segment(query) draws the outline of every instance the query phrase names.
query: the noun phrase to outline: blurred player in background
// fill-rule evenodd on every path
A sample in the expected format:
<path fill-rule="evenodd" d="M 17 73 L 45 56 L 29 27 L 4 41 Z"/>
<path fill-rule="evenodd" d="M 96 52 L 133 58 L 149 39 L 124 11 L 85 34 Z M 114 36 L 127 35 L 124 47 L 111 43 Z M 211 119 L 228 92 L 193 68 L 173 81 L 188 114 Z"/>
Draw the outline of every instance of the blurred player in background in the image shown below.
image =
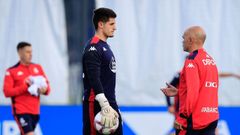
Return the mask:
<path fill-rule="evenodd" d="M 179 97 L 177 93 L 176 97 L 175 95 L 172 102 L 171 97 L 167 96 L 166 97 L 167 104 L 168 108 L 168 112 L 174 115 L 175 117 L 176 118 L 178 114 L 179 110 Z M 178 88 L 179 84 L 180 74 L 180 72 L 176 73 L 176 74 L 171 81 L 170 84 L 171 85 L 177 88 Z M 175 133 L 173 129 L 172 129 L 169 134 L 171 135 L 175 135 Z"/>
<path fill-rule="evenodd" d="M 218 88 L 219 84 L 218 79 L 218 73 L 215 61 L 212 58 L 203 48 L 203 45 L 206 38 L 206 34 L 202 28 L 198 26 L 193 26 L 188 29 L 184 32 L 183 39 L 183 50 L 190 53 L 188 57 L 185 61 L 185 63 L 180 75 L 179 89 L 167 83 L 167 88 L 161 88 L 165 95 L 170 96 L 174 96 L 179 94 L 179 114 L 175 121 L 174 126 L 177 130 L 182 131 L 186 128 L 186 133 L 181 132 L 177 132 L 177 134 L 182 135 L 215 135 L 215 129 L 216 129 L 219 117 L 218 106 Z"/>
<path fill-rule="evenodd" d="M 116 100 L 115 92 L 116 72 L 116 65 L 115 58 L 111 50 L 110 46 L 106 42 L 109 37 L 113 37 L 116 29 L 116 24 L 115 20 L 116 16 L 115 12 L 110 9 L 106 8 L 99 8 L 94 11 L 93 22 L 95 29 L 95 35 L 86 45 L 83 54 L 83 78 L 84 86 L 83 109 L 83 135 L 92 135 L 99 134 L 94 127 L 94 117 L 97 113 L 101 111 L 102 115 L 101 123 L 106 127 L 112 127 L 116 124 L 116 120 L 119 119 L 119 123 L 120 123 L 118 128 L 114 134 L 117 135 L 123 135 L 122 126 L 122 121 L 121 117 Z"/>
<path fill-rule="evenodd" d="M 240 79 L 240 75 L 238 74 L 227 72 L 220 72 L 219 75 L 219 77 L 224 78 L 229 77 L 233 77 L 239 79 Z"/>
<path fill-rule="evenodd" d="M 39 120 L 40 106 L 40 95 L 48 95 L 50 91 L 50 87 L 44 72 L 41 66 L 37 64 L 31 63 L 32 57 L 32 48 L 30 43 L 24 42 L 20 42 L 17 46 L 17 50 L 20 60 L 17 64 L 7 69 L 5 76 L 4 81 L 3 89 L 5 96 L 11 98 L 12 102 L 12 109 L 13 115 L 19 128 L 22 135 L 33 135 L 36 126 Z"/>
<path fill-rule="evenodd" d="M 174 98 L 174 102 L 172 102 L 171 97 L 166 96 L 166 100 L 168 108 L 168 112 L 172 114 L 174 114 L 178 112 L 178 106 L 179 108 L 178 100 L 178 96 L 177 94 Z M 178 88 L 179 84 L 180 72 L 178 72 L 171 81 L 170 84 L 175 87 Z"/>

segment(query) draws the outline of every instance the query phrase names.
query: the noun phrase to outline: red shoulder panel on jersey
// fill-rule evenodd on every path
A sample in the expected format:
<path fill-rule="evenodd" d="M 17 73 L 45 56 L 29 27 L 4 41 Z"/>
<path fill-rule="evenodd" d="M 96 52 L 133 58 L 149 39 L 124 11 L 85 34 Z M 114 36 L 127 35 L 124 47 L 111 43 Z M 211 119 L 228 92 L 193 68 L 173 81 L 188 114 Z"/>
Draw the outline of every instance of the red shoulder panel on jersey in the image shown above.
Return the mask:
<path fill-rule="evenodd" d="M 94 36 L 91 40 L 91 44 L 95 44 L 99 42 L 99 38 L 96 36 Z"/>

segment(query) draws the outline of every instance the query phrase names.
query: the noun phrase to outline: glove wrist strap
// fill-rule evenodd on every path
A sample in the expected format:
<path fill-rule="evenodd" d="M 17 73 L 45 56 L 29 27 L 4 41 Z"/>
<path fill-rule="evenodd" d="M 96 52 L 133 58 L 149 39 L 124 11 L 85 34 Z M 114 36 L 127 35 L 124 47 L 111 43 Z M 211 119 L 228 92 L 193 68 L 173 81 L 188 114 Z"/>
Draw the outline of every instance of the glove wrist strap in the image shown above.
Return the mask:
<path fill-rule="evenodd" d="M 99 93 L 101 94 L 97 94 L 95 98 L 99 103 L 102 109 L 103 108 L 105 108 L 103 107 L 109 106 L 109 102 L 108 101 L 104 94 L 105 93 Z"/>

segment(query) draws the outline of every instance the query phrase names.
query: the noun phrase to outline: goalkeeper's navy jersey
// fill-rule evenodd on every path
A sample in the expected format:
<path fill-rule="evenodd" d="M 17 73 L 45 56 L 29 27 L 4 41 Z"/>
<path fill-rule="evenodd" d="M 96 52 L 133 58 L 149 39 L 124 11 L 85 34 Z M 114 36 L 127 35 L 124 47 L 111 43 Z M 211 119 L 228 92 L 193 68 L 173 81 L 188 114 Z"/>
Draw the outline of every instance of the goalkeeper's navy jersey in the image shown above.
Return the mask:
<path fill-rule="evenodd" d="M 116 102 L 115 95 L 115 91 L 116 71 L 116 65 L 115 58 L 108 44 L 97 37 L 95 35 L 86 45 L 83 54 L 83 62 L 82 60 L 83 66 L 83 73 L 84 91 L 83 100 L 86 101 L 94 101 L 96 95 L 100 93 L 104 93 L 109 102 Z"/>

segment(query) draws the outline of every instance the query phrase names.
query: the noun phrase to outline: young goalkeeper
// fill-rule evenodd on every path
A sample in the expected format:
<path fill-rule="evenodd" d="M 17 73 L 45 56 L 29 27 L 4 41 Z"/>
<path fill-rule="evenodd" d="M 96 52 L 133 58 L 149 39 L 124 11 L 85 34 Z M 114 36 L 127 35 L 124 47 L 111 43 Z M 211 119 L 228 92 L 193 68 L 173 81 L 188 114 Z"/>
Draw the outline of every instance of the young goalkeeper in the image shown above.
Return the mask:
<path fill-rule="evenodd" d="M 83 81 L 84 85 L 83 110 L 83 135 L 94 135 L 99 134 L 94 127 L 94 117 L 97 113 L 101 111 L 102 115 L 101 123 L 106 127 L 111 127 L 116 124 L 116 120 L 120 119 L 119 120 L 119 124 L 118 129 L 113 134 L 119 135 L 123 135 L 122 128 L 122 124 L 121 126 L 122 121 L 121 117 L 116 100 L 115 93 L 116 71 L 116 65 L 115 58 L 111 49 L 107 42 L 107 39 L 114 36 L 114 32 L 116 29 L 116 25 L 115 20 L 116 16 L 115 12 L 110 9 L 106 8 L 99 8 L 94 11 L 93 22 L 96 31 L 94 37 L 86 44 L 85 49 L 83 53 L 83 62 L 82 60 L 83 68 Z"/>

